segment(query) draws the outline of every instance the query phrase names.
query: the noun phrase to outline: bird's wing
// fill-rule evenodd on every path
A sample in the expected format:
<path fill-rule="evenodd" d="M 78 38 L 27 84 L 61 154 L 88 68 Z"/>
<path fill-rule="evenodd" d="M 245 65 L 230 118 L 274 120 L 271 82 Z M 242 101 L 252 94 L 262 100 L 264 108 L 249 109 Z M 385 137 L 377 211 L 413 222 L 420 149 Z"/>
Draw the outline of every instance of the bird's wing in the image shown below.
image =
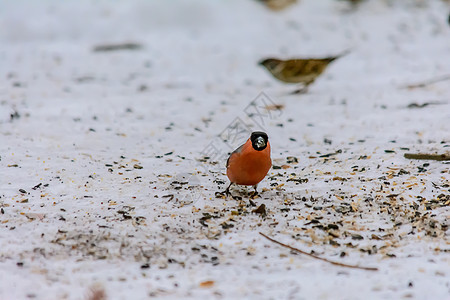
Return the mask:
<path fill-rule="evenodd" d="M 233 151 L 230 155 L 227 160 L 226 166 L 228 169 L 230 159 L 233 154 L 235 153 L 239 153 L 241 152 L 244 145 L 244 144 L 242 145 Z"/>

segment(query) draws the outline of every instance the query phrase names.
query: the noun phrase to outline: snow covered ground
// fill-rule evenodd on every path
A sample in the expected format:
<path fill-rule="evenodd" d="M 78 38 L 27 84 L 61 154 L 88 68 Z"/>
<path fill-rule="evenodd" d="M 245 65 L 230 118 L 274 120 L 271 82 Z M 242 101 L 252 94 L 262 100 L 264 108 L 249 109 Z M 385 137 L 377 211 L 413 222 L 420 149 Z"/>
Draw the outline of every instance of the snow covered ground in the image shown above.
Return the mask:
<path fill-rule="evenodd" d="M 201 299 L 450 299 L 450 247 L 449 232 L 450 178 L 448 162 L 405 159 L 404 153 L 450 153 L 450 80 L 410 88 L 406 86 L 450 75 L 450 34 L 448 1 L 366 1 L 353 8 L 346 1 L 305 0 L 277 13 L 254 1 L 73 1 L 2 1 L 0 9 L 0 299 L 90 299 L 93 290 L 104 291 L 109 299 L 186 298 Z M 248 132 L 236 136 L 229 124 L 248 130 L 266 130 L 271 142 L 274 167 L 259 187 L 260 197 L 249 202 L 249 189 L 241 186 L 231 191 L 242 200 L 224 199 L 218 193 L 228 185 L 224 167 L 228 150 L 248 139 Z M 350 48 L 351 53 L 333 63 L 304 95 L 290 95 L 296 87 L 278 82 L 256 63 L 262 58 L 321 57 L 338 54 Z M 341 267 L 295 253 L 264 238 L 260 232 L 282 242 L 336 262 L 378 268 L 378 272 Z M 133 42 L 130 49 L 111 51 L 95 47 Z M 263 203 L 266 207 L 266 214 L 253 212 Z"/>

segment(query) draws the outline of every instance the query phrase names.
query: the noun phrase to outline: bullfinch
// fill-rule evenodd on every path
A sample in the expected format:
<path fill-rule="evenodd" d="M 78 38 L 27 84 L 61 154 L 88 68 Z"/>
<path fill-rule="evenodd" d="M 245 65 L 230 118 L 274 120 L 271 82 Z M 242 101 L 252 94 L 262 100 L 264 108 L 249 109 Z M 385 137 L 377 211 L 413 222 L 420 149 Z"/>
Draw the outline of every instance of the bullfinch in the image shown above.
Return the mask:
<path fill-rule="evenodd" d="M 257 131 L 252 133 L 249 139 L 242 145 L 232 152 L 227 161 L 226 168 L 227 166 L 227 176 L 230 180 L 230 184 L 225 191 L 226 195 L 230 194 L 229 189 L 233 183 L 235 184 L 242 185 L 253 186 L 255 190 L 255 195 L 257 192 L 256 188 L 259 182 L 263 180 L 272 166 L 270 151 L 270 144 L 268 140 L 268 135 L 264 132 Z"/>

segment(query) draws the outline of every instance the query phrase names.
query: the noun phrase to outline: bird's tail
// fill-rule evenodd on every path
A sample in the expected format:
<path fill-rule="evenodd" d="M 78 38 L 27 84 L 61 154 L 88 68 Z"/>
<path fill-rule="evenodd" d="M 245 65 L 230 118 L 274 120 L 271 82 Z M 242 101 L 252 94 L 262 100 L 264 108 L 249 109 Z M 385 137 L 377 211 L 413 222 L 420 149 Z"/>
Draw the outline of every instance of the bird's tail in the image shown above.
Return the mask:
<path fill-rule="evenodd" d="M 328 61 L 331 62 L 348 54 L 351 52 L 351 49 L 348 49 L 344 51 L 341 54 L 331 57 L 328 58 Z"/>

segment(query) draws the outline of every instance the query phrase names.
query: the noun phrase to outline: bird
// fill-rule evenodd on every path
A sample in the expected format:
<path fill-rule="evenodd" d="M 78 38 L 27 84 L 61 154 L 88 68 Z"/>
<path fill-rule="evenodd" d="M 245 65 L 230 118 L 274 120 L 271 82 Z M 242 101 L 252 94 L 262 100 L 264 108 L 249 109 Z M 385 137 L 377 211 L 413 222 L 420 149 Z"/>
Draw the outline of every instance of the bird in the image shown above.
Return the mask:
<path fill-rule="evenodd" d="M 262 2 L 265 6 L 274 11 L 279 11 L 284 9 L 297 2 L 297 0 L 259 0 L 259 2 Z"/>
<path fill-rule="evenodd" d="M 229 185 L 225 191 L 225 195 L 231 195 L 229 190 L 232 184 L 253 186 L 255 190 L 253 195 L 257 195 L 257 184 L 262 181 L 272 166 L 270 144 L 268 140 L 268 136 L 265 132 L 259 131 L 251 132 L 250 138 L 242 145 L 232 152 L 227 160 L 226 166 L 227 170 L 226 174 L 230 181 Z"/>
<path fill-rule="evenodd" d="M 330 63 L 339 58 L 347 54 L 350 51 L 347 51 L 337 56 L 322 58 L 300 59 L 296 59 L 282 60 L 274 58 L 269 58 L 261 60 L 258 64 L 263 66 L 277 79 L 286 83 L 302 83 L 304 88 L 295 92 L 306 92 L 309 85 L 313 83 L 317 77 L 319 77 L 325 70 Z"/>
<path fill-rule="evenodd" d="M 339 1 L 344 1 L 348 2 L 353 9 L 358 7 L 364 0 L 341 0 Z"/>

